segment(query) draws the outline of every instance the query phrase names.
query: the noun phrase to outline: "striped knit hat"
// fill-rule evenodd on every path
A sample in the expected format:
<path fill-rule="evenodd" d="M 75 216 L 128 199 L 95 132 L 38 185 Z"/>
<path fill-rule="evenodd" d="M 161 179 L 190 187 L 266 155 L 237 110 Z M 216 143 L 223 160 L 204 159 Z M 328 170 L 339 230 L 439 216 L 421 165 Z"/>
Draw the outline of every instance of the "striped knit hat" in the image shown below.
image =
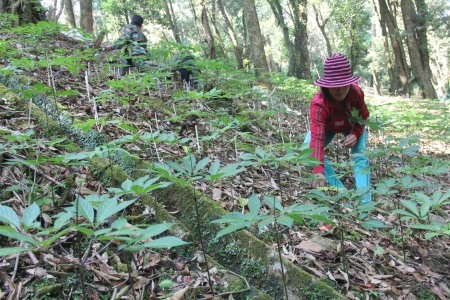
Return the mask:
<path fill-rule="evenodd" d="M 346 86 L 357 82 L 362 78 L 358 77 L 353 77 L 349 61 L 344 55 L 340 54 L 334 54 L 326 59 L 324 66 L 324 76 L 315 81 L 314 84 L 321 87 L 329 88 L 333 88 Z"/>

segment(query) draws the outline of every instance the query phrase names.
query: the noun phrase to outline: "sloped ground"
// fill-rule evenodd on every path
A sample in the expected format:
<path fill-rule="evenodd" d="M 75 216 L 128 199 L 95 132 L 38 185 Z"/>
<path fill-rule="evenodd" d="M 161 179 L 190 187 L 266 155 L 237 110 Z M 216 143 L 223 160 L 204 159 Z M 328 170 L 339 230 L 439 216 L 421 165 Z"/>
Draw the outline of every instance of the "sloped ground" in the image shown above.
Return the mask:
<path fill-rule="evenodd" d="M 110 71 L 104 73 L 104 65 L 90 64 L 91 76 L 87 78 L 90 88 L 87 94 L 84 72 L 75 75 L 64 67 L 54 67 L 50 77 L 48 69 L 36 68 L 26 74 L 50 86 L 54 85 L 56 91 L 77 90 L 80 95 L 58 97 L 58 102 L 64 105 L 71 115 L 79 119 L 95 119 L 95 111 L 100 118 L 130 120 L 133 128 L 106 122 L 96 128 L 113 140 L 132 133 L 136 128 L 140 133 L 158 131 L 176 134 L 176 139 L 189 138 L 186 144 L 132 142 L 122 146 L 140 158 L 151 162 L 178 161 L 186 155 L 186 146 L 200 159 L 208 155 L 213 162 L 217 157 L 223 164 L 237 162 L 239 155 L 260 147 L 281 156 L 285 153 L 279 141 L 301 143 L 301 137 L 307 130 L 308 97 L 292 96 L 288 88 L 271 94 L 260 92 L 256 89 L 246 90 L 248 95 L 237 97 L 229 86 L 224 85 L 225 80 L 214 83 L 217 90 L 223 86 L 226 97 L 219 101 L 202 98 L 202 94 L 179 94 L 181 86 L 170 82 L 166 84 L 164 92 L 145 85 L 139 91 L 120 88 L 114 91 L 115 97 L 98 103 L 95 109 L 89 98 L 101 97 L 103 91 L 110 89 L 109 80 L 120 79 Z M 327 281 L 350 298 L 372 297 L 378 299 L 444 299 L 450 295 L 448 288 L 448 234 L 431 239 L 424 239 L 424 232 L 407 228 L 410 221 L 400 221 L 398 214 L 391 213 L 407 195 L 408 191 L 386 192 L 373 195 L 382 204 L 367 216 L 383 221 L 389 228 L 380 230 L 362 228 L 359 213 L 346 219 L 336 214 L 331 217 L 336 224 L 304 222 L 299 225 L 278 228 L 281 238 L 282 255 L 319 278 Z M 387 123 L 383 131 L 370 133 L 370 149 L 384 152 L 371 160 L 374 166 L 372 183 L 377 184 L 388 178 L 401 177 L 405 174 L 427 183 L 415 188 L 431 194 L 437 189 L 448 190 L 448 124 L 448 109 L 436 102 L 413 102 L 409 99 L 391 98 L 375 99 L 368 96 L 372 116 Z M 310 196 L 308 167 L 282 165 L 278 170 L 269 164 L 245 168 L 245 172 L 210 186 L 208 182 L 195 182 L 196 190 L 205 194 L 228 210 L 247 212 L 246 202 L 252 193 L 279 197 L 285 207 L 293 203 L 317 203 Z M 33 175 L 41 197 L 55 194 L 63 202 L 72 201 L 71 194 L 64 193 L 64 189 L 49 189 L 66 181 L 84 179 L 86 184 L 78 185 L 83 196 L 93 193 L 104 193 L 111 182 L 93 174 L 90 168 L 82 166 L 60 167 L 48 162 L 35 167 L 19 164 L 2 167 L 1 185 L 11 190 L 3 193 L 1 205 L 13 206 L 19 214 L 24 208 L 32 192 L 25 189 L 22 181 Z M 34 257 L 30 254 L 19 259 L 26 265 L 12 268 L 11 262 L 16 261 L 14 255 L 5 258 L 0 270 L 3 275 L 4 293 L 15 290 L 13 279 L 21 275 L 23 287 L 46 285 L 74 269 L 73 265 L 51 272 L 42 267 L 52 265 L 52 257 L 39 257 L 41 269 L 34 266 Z M 70 150 L 65 146 L 54 144 L 44 138 L 49 135 L 29 120 L 27 110 L 15 111 L 8 100 L 2 100 L 2 129 L 8 132 L 36 130 L 35 137 L 43 138 L 37 145 L 40 154 L 50 157 Z M 169 259 L 183 259 L 175 253 L 155 253 L 149 258 L 146 273 L 138 275 L 138 289 L 149 284 L 148 278 L 158 283 L 162 273 L 168 275 L 172 280 L 199 286 L 206 285 L 206 274 L 201 272 L 193 273 L 183 261 L 178 277 L 166 270 L 172 268 L 160 262 Z M 255 274 L 260 266 L 249 257 L 245 262 L 247 278 L 252 285 L 271 291 Z M 181 219 L 186 218 L 186 214 L 162 192 L 155 192 L 156 198 L 174 216 Z M 10 151 L 11 143 L 5 149 L 4 160 L 29 158 L 30 149 Z M 277 248 L 275 227 L 268 225 L 260 235 L 260 239 Z M 293 112 L 284 112 L 270 109 L 261 100 L 269 101 L 281 98 Z M 93 270 L 95 282 L 107 280 L 117 285 L 127 277 L 125 271 L 111 279 Z M 85 46 L 69 39 L 58 39 L 54 37 L 56 48 L 71 49 Z M 144 204 L 136 204 L 128 214 L 142 218 L 142 212 L 151 219 L 152 214 Z M 442 205 L 437 212 L 428 217 L 444 223 L 448 220 L 448 205 Z M 219 260 L 232 251 L 245 256 L 241 249 L 230 247 L 227 252 L 213 251 L 207 253 Z M 341 151 L 338 163 L 349 162 L 348 154 L 336 145 L 331 149 L 333 153 Z M 419 155 L 404 155 L 406 148 L 416 144 L 422 145 Z M 418 142 L 403 141 L 402 148 L 400 139 L 412 135 L 427 136 Z M 342 206 L 345 199 L 332 205 L 335 211 L 348 212 L 351 208 Z M 53 206 L 43 209 L 42 221 L 57 212 Z M 90 299 L 103 299 L 98 283 L 90 283 L 96 286 L 97 295 L 90 295 Z M 435 172 L 414 173 L 413 169 L 432 167 Z M 74 296 L 73 291 L 64 288 L 63 294 L 67 300 Z M 227 125 L 229 129 L 214 137 L 214 131 Z M 108 268 L 97 261 L 96 267 L 104 274 Z M 351 188 L 353 179 L 346 174 L 344 182 Z M 9 247 L 10 240 L 2 240 L 2 247 Z M 261 206 L 261 212 L 270 212 L 269 206 Z M 68 236 L 65 242 L 73 244 L 74 237 Z M 228 283 L 229 279 L 218 278 L 214 281 Z M 70 261 L 73 254 L 67 253 L 64 258 Z M 413 117 L 417 110 L 415 103 L 422 111 Z M 234 76 L 230 76 L 225 83 L 232 82 Z M 234 117 L 240 122 L 231 123 Z M 442 108 L 436 112 L 434 105 Z M 17 48 L 25 47 L 17 42 Z M 159 289 L 154 287 L 155 297 Z M 106 55 L 100 52 L 99 59 Z M 435 164 L 433 158 L 440 158 Z"/>

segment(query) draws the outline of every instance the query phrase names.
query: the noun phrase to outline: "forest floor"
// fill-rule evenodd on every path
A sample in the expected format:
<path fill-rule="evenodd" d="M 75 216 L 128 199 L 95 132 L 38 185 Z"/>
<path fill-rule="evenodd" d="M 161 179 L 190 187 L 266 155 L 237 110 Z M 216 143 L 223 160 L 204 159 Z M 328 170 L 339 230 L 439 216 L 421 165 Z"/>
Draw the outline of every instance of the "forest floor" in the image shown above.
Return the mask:
<path fill-rule="evenodd" d="M 439 101 L 417 100 L 395 97 L 374 97 L 369 91 L 366 98 L 373 119 L 383 123 L 381 131 L 369 130 L 369 150 L 379 154 L 371 157 L 373 191 L 375 201 L 381 203 L 366 216 L 355 214 L 345 217 L 351 210 L 345 201 L 328 201 L 336 213 L 332 224 L 321 222 L 296 224 L 282 229 L 282 255 L 317 277 L 326 281 L 351 299 L 450 299 L 449 247 L 450 241 L 448 233 L 429 238 L 425 238 L 425 231 L 411 229 L 409 225 L 418 222 L 418 218 L 407 220 L 401 219 L 402 215 L 391 211 L 400 208 L 411 213 L 399 204 L 411 199 L 410 194 L 434 195 L 439 189 L 444 196 L 450 187 L 450 175 L 448 166 L 450 151 L 449 106 Z M 98 102 L 95 110 L 91 100 L 111 88 L 109 81 L 122 79 L 112 72 L 106 74 L 100 65 L 91 64 L 89 69 L 97 78 L 89 80 L 89 93 L 86 92 L 85 71 L 75 74 L 67 69 L 55 67 L 52 74 L 44 67 L 21 73 L 58 91 L 76 90 L 80 95 L 59 97 L 58 101 L 73 118 L 85 120 L 105 117 L 109 120 L 117 119 L 130 122 L 140 133 L 155 130 L 177 134 L 177 139 L 189 138 L 191 142 L 187 146 L 197 155 L 206 155 L 224 162 L 237 162 L 239 154 L 247 152 L 236 143 L 236 137 L 244 133 L 236 126 L 221 138 L 210 141 L 205 138 L 200 146 L 197 138 L 208 134 L 211 120 L 220 120 L 214 115 L 218 108 L 203 99 L 192 97 L 181 99 L 180 94 L 187 93 L 178 82 L 166 82 L 164 90 L 142 86 L 141 98 L 135 93 L 121 92 L 127 97 L 127 102 L 114 99 Z M 283 200 L 283 206 L 295 203 L 316 203 L 320 201 L 310 196 L 310 168 L 302 167 L 292 170 L 283 165 L 282 178 L 277 178 L 278 170 L 268 167 L 254 166 L 225 183 L 215 183 L 211 189 L 208 183 L 200 181 L 195 184 L 195 188 L 219 203 L 228 211 L 248 212 L 246 201 L 252 193 L 259 195 L 271 194 Z M 23 187 L 24 180 L 29 180 L 30 167 L 35 177 L 31 180 L 40 187 L 35 190 L 48 191 L 48 185 L 63 182 L 73 174 L 85 181 L 81 195 L 106 193 L 109 184 L 91 174 L 89 167 L 63 167 L 48 162 L 40 166 L 0 164 L 1 205 L 12 206 L 18 212 L 23 212 L 27 205 L 29 193 L 14 187 Z M 56 278 L 66 276 L 72 267 L 55 271 L 55 258 L 47 255 L 21 255 L 13 254 L 0 259 L 0 299 L 9 299 L 17 287 L 17 281 L 30 291 L 49 285 L 60 284 Z M 285 149 L 275 149 L 280 141 L 273 129 L 278 129 L 298 144 L 308 129 L 308 99 L 286 103 L 295 113 L 275 113 L 265 117 L 272 129 L 258 127 L 257 122 L 251 122 L 244 128 L 252 134 L 244 143 L 283 154 Z M 8 134 L 33 130 L 39 139 L 37 152 L 48 157 L 64 154 L 69 151 L 47 139 L 44 131 L 31 120 L 27 110 L 15 111 L 3 97 L 0 102 L 2 116 L 0 123 L 3 162 L 13 159 L 34 159 L 35 152 L 8 149 Z M 185 148 L 178 144 L 162 143 L 153 149 L 142 149 L 138 143 L 130 143 L 123 146 L 141 159 L 149 161 L 178 161 L 185 156 Z M 349 168 L 350 156 L 337 139 L 329 149 L 329 158 L 340 164 L 345 173 L 342 181 L 350 189 L 354 184 Z M 265 105 L 243 96 L 225 101 L 238 102 L 249 111 L 240 110 L 237 117 L 252 113 L 262 118 L 268 109 Z M 420 221 L 432 220 L 444 226 L 450 218 L 450 206 L 447 200 Z M 111 140 L 121 138 L 131 132 L 110 122 L 96 128 Z M 399 180 L 406 177 L 421 184 L 410 190 L 392 186 L 383 193 L 387 180 L 394 178 Z M 52 43 L 59 49 L 83 49 L 84 45 L 62 35 L 56 36 Z M 381 221 L 388 228 L 370 229 L 361 227 L 362 220 L 371 218 Z M 197 112 L 175 119 L 167 111 L 190 107 Z M 45 224 L 61 210 L 46 207 L 40 223 Z M 162 254 L 154 254 L 152 268 L 161 270 Z M 273 247 L 278 246 L 271 236 L 261 233 L 259 237 Z M 9 239 L 1 238 L 0 247 L 18 247 Z M 151 105 L 152 98 L 166 103 L 165 109 Z M 93 289 L 89 299 L 102 299 L 102 293 Z M 63 299 L 72 299 L 72 291 L 65 290 Z M 97 57 L 106 64 L 105 53 L 100 52 Z M 323 190 L 333 199 L 340 199 L 331 191 Z M 262 211 L 269 212 L 271 207 L 261 206 Z M 98 275 L 103 269 L 89 271 Z M 185 278 L 180 279 L 195 282 L 196 278 Z M 172 206 L 171 211 L 176 215 L 177 208 Z M 39 197 L 50 196 L 43 191 Z M 18 48 L 25 45 L 20 42 L 16 42 Z M 36 299 L 48 299 L 42 295 Z M 148 299 L 155 299 L 156 293 Z"/>

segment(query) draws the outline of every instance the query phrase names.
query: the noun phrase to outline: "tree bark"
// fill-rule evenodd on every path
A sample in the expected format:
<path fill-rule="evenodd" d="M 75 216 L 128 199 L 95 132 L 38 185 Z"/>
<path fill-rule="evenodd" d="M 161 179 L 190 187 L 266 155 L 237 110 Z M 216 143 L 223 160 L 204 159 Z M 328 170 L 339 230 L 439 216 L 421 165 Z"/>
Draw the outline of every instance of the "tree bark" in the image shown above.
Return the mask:
<path fill-rule="evenodd" d="M 93 33 L 93 11 L 92 0 L 80 0 L 80 27 L 83 31 L 91 33 Z"/>
<path fill-rule="evenodd" d="M 262 77 L 269 72 L 265 51 L 264 44 L 262 36 L 258 17 L 254 0 L 243 0 L 243 12 L 244 10 L 246 24 L 250 41 L 253 58 L 253 62 L 255 70 L 255 75 L 258 77 Z"/>
<path fill-rule="evenodd" d="M 221 55 L 221 57 L 228 61 L 228 57 L 226 52 L 224 43 L 220 34 L 220 32 L 217 26 L 216 15 L 216 4 L 215 0 L 213 0 L 212 3 L 212 10 L 210 14 L 211 18 L 211 20 L 214 36 L 217 41 Z"/>
<path fill-rule="evenodd" d="M 222 0 L 218 0 L 218 7 L 224 20 L 228 30 L 228 34 L 233 44 L 234 52 L 238 67 L 238 69 L 242 69 L 244 68 L 243 57 L 243 52 L 242 48 L 239 44 L 238 40 L 231 22 L 228 17 L 225 10 L 223 5 Z"/>
<path fill-rule="evenodd" d="M 312 7 L 314 11 L 315 15 L 315 19 L 323 38 L 324 38 L 326 45 L 327 51 L 327 55 L 330 56 L 333 54 L 330 41 L 327 34 L 326 35 L 325 27 L 328 20 L 328 18 L 327 17 L 324 21 L 322 16 L 319 11 L 316 6 L 316 5 L 313 4 Z"/>
<path fill-rule="evenodd" d="M 382 38 L 384 51 L 384 55 L 386 62 L 387 71 L 389 80 L 389 93 L 394 94 L 400 86 L 400 83 L 398 79 L 397 72 L 394 68 L 394 66 L 392 63 L 389 45 L 389 41 L 387 35 L 386 25 L 379 12 L 376 5 L 375 0 L 373 0 L 373 6 L 377 15 L 381 31 Z"/>
<path fill-rule="evenodd" d="M 289 58 L 289 69 L 288 74 L 293 73 L 293 69 L 295 69 L 295 64 L 296 60 L 294 52 L 294 45 L 290 37 L 289 28 L 286 23 L 284 16 L 284 12 L 279 0 L 267 0 L 275 17 L 277 22 L 277 26 L 278 26 L 282 29 L 284 40 L 285 46 L 288 52 Z"/>
<path fill-rule="evenodd" d="M 177 29 L 173 21 L 173 19 L 167 0 L 163 0 L 167 19 L 168 21 L 176 42 L 180 44 L 181 44 L 181 39 Z"/>
<path fill-rule="evenodd" d="M 307 23 L 307 0 L 289 0 L 293 13 L 294 33 L 293 31 L 294 41 L 294 48 L 295 64 L 290 75 L 288 71 L 288 75 L 298 77 L 296 78 L 311 79 L 310 66 L 310 61 L 308 48 Z"/>
<path fill-rule="evenodd" d="M 201 17 L 203 26 L 205 33 L 205 40 L 208 46 L 209 54 L 209 59 L 215 59 L 216 57 L 216 53 L 215 48 L 213 35 L 212 35 L 209 23 L 208 16 L 206 8 L 204 1 L 202 1 L 201 6 L 202 4 L 202 8 Z"/>
<path fill-rule="evenodd" d="M 390 39 L 394 54 L 395 60 L 397 67 L 399 77 L 401 84 L 400 92 L 411 94 L 411 90 L 409 82 L 409 74 L 408 67 L 404 53 L 402 41 L 396 37 L 398 34 L 398 27 L 393 16 L 388 7 L 385 0 L 379 0 L 380 16 L 385 23 L 388 29 Z"/>
<path fill-rule="evenodd" d="M 30 23 L 35 23 L 46 20 L 45 10 L 42 6 L 39 1 L 29 0 L 0 0 L 0 13 L 5 13 L 14 15 L 18 16 L 18 20 L 13 23 L 13 26 L 19 26 Z"/>
<path fill-rule="evenodd" d="M 401 0 L 401 7 L 405 29 L 407 33 L 407 42 L 409 55 L 413 72 L 416 77 L 416 80 L 424 94 L 418 96 L 430 99 L 437 99 L 437 94 L 431 81 L 431 76 L 428 61 L 423 61 L 420 48 L 423 47 L 427 47 L 426 51 L 422 49 L 422 53 L 426 52 L 426 59 L 428 59 L 428 45 L 420 45 L 417 36 L 418 36 L 416 30 L 417 27 L 413 19 L 416 14 L 415 8 L 412 0 Z"/>
<path fill-rule="evenodd" d="M 65 4 L 65 17 L 69 27 L 73 29 L 76 28 L 76 24 L 74 11 L 73 8 L 73 4 L 72 0 L 64 0 Z"/>

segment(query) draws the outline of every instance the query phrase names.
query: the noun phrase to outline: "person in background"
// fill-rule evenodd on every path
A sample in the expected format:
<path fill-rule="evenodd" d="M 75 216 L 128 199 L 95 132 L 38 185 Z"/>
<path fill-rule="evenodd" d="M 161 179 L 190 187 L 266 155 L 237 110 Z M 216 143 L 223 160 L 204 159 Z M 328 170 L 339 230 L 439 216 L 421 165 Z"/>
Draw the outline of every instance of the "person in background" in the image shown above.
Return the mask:
<path fill-rule="evenodd" d="M 119 62 L 126 64 L 126 66 L 120 70 L 120 75 L 122 76 L 126 74 L 129 70 L 130 66 L 133 66 L 141 70 L 147 67 L 145 60 L 145 55 L 147 55 L 147 39 L 142 30 L 144 20 L 142 16 L 138 15 L 133 15 L 131 19 L 131 24 L 126 25 L 122 28 L 121 35 L 116 41 L 110 49 L 116 50 L 121 49 L 125 49 L 126 54 L 129 57 Z"/>
<path fill-rule="evenodd" d="M 310 113 L 311 127 L 306 136 L 304 143 L 308 143 L 313 150 L 312 157 L 319 159 L 321 163 L 312 170 L 317 177 L 312 183 L 313 188 L 325 186 L 325 180 L 331 186 L 335 186 L 339 188 L 345 188 L 344 184 L 337 177 L 334 169 L 324 154 L 324 149 L 333 139 L 336 133 L 343 133 L 345 137 L 344 146 L 351 149 L 355 164 L 354 173 L 357 189 L 367 187 L 366 191 L 362 196 L 362 202 L 371 201 L 370 183 L 369 162 L 368 158 L 360 151 L 366 147 L 366 131 L 365 126 L 352 120 L 352 110 L 357 109 L 362 120 L 366 120 L 370 116 L 364 98 L 364 92 L 356 83 L 362 78 L 353 76 L 349 61 L 343 54 L 334 54 L 326 59 L 324 66 L 324 76 L 313 83 L 321 88 L 313 98 L 310 105 Z"/>
<path fill-rule="evenodd" d="M 195 57 L 191 55 L 186 55 L 179 64 L 179 70 L 181 78 L 183 85 L 184 86 L 188 89 L 196 87 L 202 88 L 204 84 L 200 81 L 198 81 L 198 74 L 201 72 L 195 64 Z"/>

